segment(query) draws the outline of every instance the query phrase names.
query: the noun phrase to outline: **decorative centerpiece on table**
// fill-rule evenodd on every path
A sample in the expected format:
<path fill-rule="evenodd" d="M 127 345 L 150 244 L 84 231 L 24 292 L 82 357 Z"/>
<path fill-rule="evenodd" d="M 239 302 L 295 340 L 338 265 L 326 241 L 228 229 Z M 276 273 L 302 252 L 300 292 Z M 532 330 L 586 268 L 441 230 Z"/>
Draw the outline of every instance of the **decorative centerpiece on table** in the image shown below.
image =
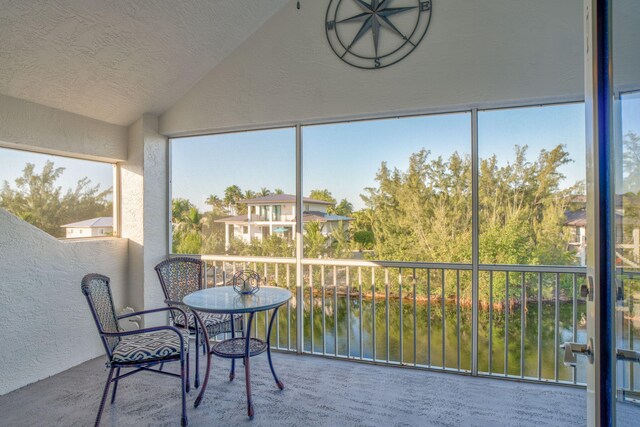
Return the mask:
<path fill-rule="evenodd" d="M 242 270 L 235 273 L 232 278 L 232 285 L 234 290 L 238 293 L 242 295 L 249 295 L 257 293 L 259 291 L 261 279 L 259 275 L 255 271 L 249 270 Z"/>

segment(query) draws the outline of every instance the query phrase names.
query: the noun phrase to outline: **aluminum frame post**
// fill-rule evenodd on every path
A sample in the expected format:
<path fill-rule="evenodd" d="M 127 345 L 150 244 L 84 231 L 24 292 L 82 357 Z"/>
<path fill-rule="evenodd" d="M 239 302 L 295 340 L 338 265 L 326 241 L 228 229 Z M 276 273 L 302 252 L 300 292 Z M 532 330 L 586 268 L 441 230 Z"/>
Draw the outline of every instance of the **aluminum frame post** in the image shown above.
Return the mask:
<path fill-rule="evenodd" d="M 479 348 L 478 343 L 479 329 L 478 325 L 479 319 L 479 229 L 479 161 L 478 138 L 478 109 L 474 108 L 471 112 L 471 124 L 472 144 L 471 148 L 472 168 L 472 259 L 472 343 L 471 366 L 471 372 L 473 376 L 478 376 L 478 356 Z"/>
<path fill-rule="evenodd" d="M 296 128 L 296 223 L 296 353 L 301 354 L 304 349 L 303 335 L 304 321 L 303 323 L 304 313 L 303 282 L 303 268 L 302 264 L 303 252 L 303 185 L 302 177 L 303 169 L 303 158 L 302 135 L 301 125 L 297 123 Z"/>

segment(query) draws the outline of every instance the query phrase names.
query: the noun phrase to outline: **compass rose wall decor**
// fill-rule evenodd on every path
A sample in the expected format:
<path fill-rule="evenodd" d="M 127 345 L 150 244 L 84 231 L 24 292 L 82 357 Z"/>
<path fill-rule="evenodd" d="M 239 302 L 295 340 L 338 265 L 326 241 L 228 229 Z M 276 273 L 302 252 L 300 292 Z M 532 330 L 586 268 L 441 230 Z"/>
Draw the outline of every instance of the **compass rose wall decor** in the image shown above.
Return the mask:
<path fill-rule="evenodd" d="M 411 53 L 423 39 L 430 23 L 432 12 L 432 0 L 331 0 L 327 9 L 325 20 L 325 30 L 328 42 L 337 56 L 345 62 L 355 67 L 366 69 L 378 69 L 397 63 Z"/>

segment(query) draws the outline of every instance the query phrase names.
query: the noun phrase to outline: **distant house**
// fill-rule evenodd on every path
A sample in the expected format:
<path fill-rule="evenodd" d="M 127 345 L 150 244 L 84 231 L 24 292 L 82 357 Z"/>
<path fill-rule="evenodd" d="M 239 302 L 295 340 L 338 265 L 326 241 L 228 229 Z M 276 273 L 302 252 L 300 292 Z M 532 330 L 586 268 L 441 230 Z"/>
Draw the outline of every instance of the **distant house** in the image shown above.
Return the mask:
<path fill-rule="evenodd" d="M 295 228 L 296 220 L 295 213 L 296 199 L 294 195 L 284 194 L 279 194 L 243 200 L 239 202 L 247 205 L 247 214 L 219 219 L 214 222 L 225 223 L 225 247 L 229 249 L 231 238 L 237 238 L 249 243 L 253 240 L 261 240 L 274 234 L 287 239 L 293 239 L 295 235 Z M 347 222 L 352 220 L 352 218 L 327 213 L 327 208 L 334 203 L 308 198 L 303 198 L 303 222 L 317 222 L 321 224 L 321 232 L 325 235 L 331 234 L 333 230 L 341 226 L 345 227 Z"/>
<path fill-rule="evenodd" d="M 624 210 L 617 208 L 615 214 L 615 225 L 616 251 L 617 262 L 621 265 L 625 265 L 633 267 L 637 267 L 640 257 L 640 230 L 637 223 L 624 217 Z M 587 213 L 584 208 L 573 211 L 566 211 L 564 226 L 570 229 L 571 233 L 571 237 L 569 243 L 569 248 L 573 250 L 582 266 L 586 265 L 587 228 Z M 624 235 L 622 230 L 632 228 L 631 241 L 624 241 Z"/>
<path fill-rule="evenodd" d="M 113 232 L 113 217 L 100 217 L 63 225 L 61 227 L 66 229 L 66 238 L 102 237 L 111 235 Z"/>
<path fill-rule="evenodd" d="M 579 260 L 580 265 L 586 265 L 586 241 L 587 237 L 586 232 L 587 217 L 585 209 L 581 209 L 576 211 L 569 211 L 565 212 L 565 219 L 564 226 L 570 229 L 571 233 L 570 232 L 569 248 L 576 252 L 576 256 Z"/>

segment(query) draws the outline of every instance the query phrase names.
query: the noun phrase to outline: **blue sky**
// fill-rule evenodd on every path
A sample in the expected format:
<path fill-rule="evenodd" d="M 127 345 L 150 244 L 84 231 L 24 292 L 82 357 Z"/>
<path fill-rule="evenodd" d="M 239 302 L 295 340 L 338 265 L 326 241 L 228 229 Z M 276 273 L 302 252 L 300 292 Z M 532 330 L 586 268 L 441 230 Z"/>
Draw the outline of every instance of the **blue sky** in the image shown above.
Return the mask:
<path fill-rule="evenodd" d="M 514 146 L 528 146 L 528 160 L 534 160 L 543 149 L 549 150 L 563 144 L 572 161 L 560 169 L 566 178 L 561 186 L 566 188 L 578 182 L 586 180 L 585 151 L 585 112 L 583 103 L 576 103 L 542 107 L 532 107 L 515 109 L 490 110 L 479 113 L 479 126 L 478 133 L 480 158 L 486 158 L 495 154 L 502 165 L 515 159 Z"/>
<path fill-rule="evenodd" d="M 53 161 L 56 167 L 64 167 L 65 169 L 62 175 L 58 180 L 56 185 L 62 187 L 64 193 L 69 188 L 75 189 L 77 181 L 85 177 L 89 177 L 94 185 L 99 183 L 102 190 L 113 187 L 113 167 L 111 164 L 36 153 L 10 149 L 0 148 L 0 185 L 4 185 L 4 180 L 8 181 L 11 186 L 15 188 L 15 179 L 21 176 L 26 163 L 33 163 L 36 167 L 36 173 L 40 174 L 47 160 Z"/>
<path fill-rule="evenodd" d="M 256 191 L 263 187 L 271 189 L 280 188 L 287 193 L 295 194 L 295 130 L 291 128 L 272 130 L 175 139 L 171 145 L 172 167 L 172 198 L 187 198 L 200 208 L 205 208 L 204 200 L 211 194 L 215 194 L 222 198 L 226 187 L 236 184 L 244 191 L 249 190 Z"/>
<path fill-rule="evenodd" d="M 470 113 L 405 118 L 305 127 L 303 134 L 304 177 L 303 182 L 305 194 L 316 188 L 328 188 L 337 200 L 346 198 L 358 209 L 364 206 L 360 196 L 365 188 L 376 186 L 375 176 L 384 160 L 389 167 L 405 170 L 408 165 L 410 155 L 424 148 L 431 151 L 430 158 L 441 156 L 447 158 L 455 151 L 461 154 L 470 154 Z"/>
<path fill-rule="evenodd" d="M 623 135 L 630 131 L 640 134 L 640 91 L 632 94 L 623 95 L 622 100 L 623 104 L 622 113 L 622 127 Z"/>
<path fill-rule="evenodd" d="M 456 151 L 462 154 L 470 154 L 470 115 L 466 113 L 451 114 L 309 126 L 303 127 L 304 187 L 305 196 L 313 189 L 328 188 L 336 199 L 347 198 L 357 209 L 363 206 L 360 196 L 365 188 L 376 184 L 374 178 L 382 161 L 402 170 L 406 169 L 410 155 L 423 148 L 431 151 L 431 157 L 442 156 L 446 158 Z M 295 132 L 293 128 L 174 139 L 172 143 L 172 197 L 186 197 L 202 209 L 206 208 L 204 202 L 210 193 L 222 196 L 226 187 L 235 183 L 244 190 L 281 189 L 292 195 L 295 191 Z M 481 111 L 479 115 L 479 152 L 482 159 L 495 153 L 502 164 L 513 160 L 513 148 L 516 144 L 529 146 L 529 158 L 533 159 L 543 148 L 550 149 L 559 144 L 564 144 L 574 161 L 563 168 L 567 186 L 585 178 L 584 108 L 581 103 L 552 106 Z M 12 185 L 14 179 L 20 176 L 26 162 L 35 163 L 39 172 L 48 158 L 66 169 L 58 184 L 65 189 L 73 187 L 80 178 L 88 176 L 103 189 L 112 186 L 112 166 L 108 164 L 0 148 L 0 183 L 7 179 Z M 640 95 L 629 95 L 624 98 L 622 118 L 623 132 L 634 131 L 640 134 Z"/>
<path fill-rule="evenodd" d="M 640 135 L 640 92 L 635 93 L 622 96 L 621 123 L 623 139 L 628 132 L 634 132 L 635 134 Z M 618 173 L 616 177 L 616 191 L 619 193 L 623 193 L 630 190 L 633 191 L 640 191 L 640 188 L 628 188 L 625 184 L 630 181 L 623 181 L 629 172 L 622 167 L 619 168 L 623 171 L 622 177 Z M 619 162 L 622 160 L 618 159 L 616 160 Z M 622 178 L 622 182 L 619 180 Z"/>
<path fill-rule="evenodd" d="M 451 114 L 309 126 L 303 127 L 303 183 L 305 196 L 313 189 L 329 189 L 337 200 L 347 198 L 357 209 L 364 206 L 360 196 L 366 187 L 375 186 L 375 175 L 384 160 L 392 168 L 406 169 L 410 155 L 424 148 L 431 151 L 431 158 L 439 156 L 447 158 L 454 152 L 470 155 L 470 113 Z M 204 201 L 210 193 L 222 197 L 226 187 L 235 183 L 243 189 L 280 188 L 289 193 L 295 193 L 295 133 L 292 128 L 176 139 L 172 144 L 173 197 L 186 197 L 201 208 L 205 208 Z M 585 178 L 584 139 L 584 108 L 581 103 L 539 108 L 526 108 L 480 112 L 479 141 L 481 158 L 495 153 L 502 164 L 513 161 L 513 145 L 528 145 L 531 160 L 537 155 L 542 148 L 550 149 L 559 144 L 565 145 L 574 161 L 563 168 L 567 186 Z"/>

